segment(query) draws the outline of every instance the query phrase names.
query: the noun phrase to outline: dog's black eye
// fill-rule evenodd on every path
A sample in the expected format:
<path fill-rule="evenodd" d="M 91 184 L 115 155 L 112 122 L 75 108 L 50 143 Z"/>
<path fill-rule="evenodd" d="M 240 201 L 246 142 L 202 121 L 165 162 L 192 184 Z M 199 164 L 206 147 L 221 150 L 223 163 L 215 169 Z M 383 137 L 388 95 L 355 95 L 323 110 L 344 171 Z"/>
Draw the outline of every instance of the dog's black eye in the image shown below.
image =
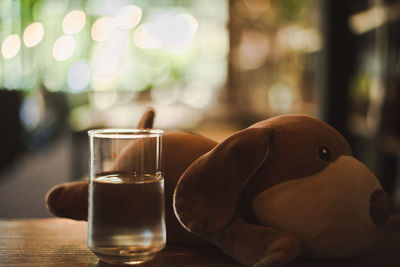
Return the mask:
<path fill-rule="evenodd" d="M 325 147 L 320 147 L 319 150 L 319 156 L 322 160 L 326 161 L 330 161 L 332 157 L 330 151 Z"/>

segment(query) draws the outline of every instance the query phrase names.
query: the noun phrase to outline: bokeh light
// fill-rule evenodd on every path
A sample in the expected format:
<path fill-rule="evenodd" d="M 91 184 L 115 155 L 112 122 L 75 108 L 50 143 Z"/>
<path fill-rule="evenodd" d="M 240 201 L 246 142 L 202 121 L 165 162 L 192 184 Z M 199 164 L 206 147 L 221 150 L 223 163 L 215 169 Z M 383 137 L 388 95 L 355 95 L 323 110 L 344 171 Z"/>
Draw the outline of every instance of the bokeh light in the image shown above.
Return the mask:
<path fill-rule="evenodd" d="M 271 48 L 270 41 L 268 37 L 264 34 L 254 31 L 244 31 L 241 37 L 239 46 L 233 50 L 233 54 L 232 63 L 238 68 L 242 70 L 251 70 L 259 68 L 264 64 L 270 52 Z"/>
<path fill-rule="evenodd" d="M 116 28 L 116 23 L 114 19 L 114 18 L 106 16 L 107 17 L 102 17 L 96 20 L 93 25 L 91 31 L 91 35 L 93 40 L 100 42 L 101 42 L 105 41 L 109 39 Z"/>
<path fill-rule="evenodd" d="M 139 47 L 145 49 L 150 49 L 161 48 L 165 50 L 180 51 L 185 50 L 190 44 L 195 33 L 196 33 L 198 26 L 197 20 L 191 15 L 182 13 L 177 15 L 171 12 L 161 12 L 151 18 L 149 22 L 143 24 L 136 29 L 134 36 L 134 43 Z"/>
<path fill-rule="evenodd" d="M 71 100 L 72 105 L 83 105 L 100 110 L 132 103 L 144 94 L 148 97 L 145 101 L 153 101 L 162 106 L 178 105 L 190 109 L 197 109 L 206 106 L 212 99 L 214 92 L 222 85 L 209 76 L 219 76 L 220 72 L 215 72 L 216 66 L 221 67 L 220 61 L 225 63 L 227 52 L 218 53 L 219 61 L 211 54 L 216 50 L 220 51 L 220 45 L 216 46 L 214 40 L 225 40 L 220 33 L 227 34 L 225 13 L 216 16 L 210 9 L 201 11 L 197 4 L 186 3 L 146 4 L 129 0 L 103 1 L 91 0 L 56 4 L 49 0 L 44 0 L 34 4 L 28 18 L 19 11 L 14 23 L 3 30 L 3 39 L 23 26 L 22 32 L 17 31 L 13 41 L 22 43 L 15 45 L 8 45 L 9 39 L 5 43 L 4 48 L 6 57 L 15 57 L 1 66 L 1 86 L 8 89 L 31 90 L 41 87 L 46 91 L 70 94 L 86 92 L 100 92 L 77 101 L 78 97 Z M 209 25 L 212 30 L 216 28 L 216 38 L 204 37 L 209 31 L 204 25 Z M 211 49 L 207 47 L 199 52 L 199 47 L 204 48 L 203 43 L 211 43 Z M 208 80 L 200 85 L 193 82 L 204 79 Z M 33 106 L 32 101 L 26 107 L 27 112 Z M 227 8 L 227 4 L 218 4 L 221 9 Z M 29 124 L 34 125 L 34 112 Z M 159 49 L 156 51 L 144 51 L 144 49 Z M 213 66 L 206 65 L 211 61 Z"/>
<path fill-rule="evenodd" d="M 53 46 L 53 54 L 54 58 L 58 61 L 62 61 L 67 59 L 72 56 L 74 52 L 76 47 L 76 43 L 75 39 L 71 36 L 60 36 L 55 42 Z"/>
<path fill-rule="evenodd" d="M 68 72 L 67 77 L 67 82 L 68 86 L 72 92 L 77 93 L 81 92 L 85 89 L 87 88 L 91 81 L 91 77 L 92 73 L 91 66 L 86 60 L 82 60 L 77 62 L 71 66 Z"/>
<path fill-rule="evenodd" d="M 9 62 L 7 62 L 6 68 L 5 66 L 2 70 L 2 84 L 3 84 L 5 88 L 12 89 L 20 89 L 23 82 L 22 75 L 22 65 L 19 60 L 13 60 Z"/>
<path fill-rule="evenodd" d="M 93 91 L 110 91 L 117 90 L 118 82 L 116 78 L 117 77 L 105 77 L 107 78 L 93 76 L 91 82 L 90 86 Z"/>
<path fill-rule="evenodd" d="M 89 95 L 89 100 L 92 106 L 100 110 L 109 108 L 116 102 L 117 98 L 117 92 L 115 91 L 94 91 Z"/>
<path fill-rule="evenodd" d="M 182 98 L 183 102 L 195 108 L 202 108 L 206 106 L 211 102 L 212 96 L 212 92 L 210 87 L 205 84 L 197 83 L 192 83 L 187 86 L 184 91 L 183 94 Z"/>
<path fill-rule="evenodd" d="M 36 22 L 29 25 L 28 25 L 23 34 L 23 40 L 26 47 L 33 47 L 37 45 L 42 41 L 44 34 L 44 29 L 43 24 L 39 22 Z"/>
<path fill-rule="evenodd" d="M 93 64 L 93 76 L 103 78 L 113 76 L 120 72 L 123 67 L 123 59 L 126 52 L 128 48 L 128 34 L 126 31 L 116 30 L 108 41 L 102 44 L 96 54 Z"/>
<path fill-rule="evenodd" d="M 76 10 L 69 12 L 64 18 L 62 23 L 62 27 L 65 34 L 74 34 L 80 32 L 84 26 L 86 21 L 86 16 L 84 12 L 80 10 Z"/>
<path fill-rule="evenodd" d="M 152 49 L 161 48 L 161 44 L 160 41 L 151 35 L 148 30 L 148 24 L 144 23 L 137 28 L 134 34 L 134 44 L 138 47 L 144 49 Z"/>
<path fill-rule="evenodd" d="M 41 79 L 44 86 L 49 92 L 57 92 L 64 89 L 65 87 L 66 77 L 65 73 L 60 71 L 60 66 L 56 66 L 54 67 L 49 67 L 42 75 Z"/>
<path fill-rule="evenodd" d="M 317 29 L 311 28 L 306 28 L 296 25 L 292 25 L 286 26 L 278 30 L 277 35 L 278 42 L 281 47 L 290 50 L 294 51 L 307 52 L 309 53 L 319 51 L 322 47 L 322 38 L 320 34 Z"/>
<path fill-rule="evenodd" d="M 389 12 L 382 6 L 376 6 L 361 12 L 360 12 L 350 16 L 349 21 L 349 25 L 351 30 L 357 34 L 363 34 L 371 30 L 383 25 L 386 21 L 390 19 Z M 398 16 L 392 16 L 390 16 L 394 18 Z"/>
<path fill-rule="evenodd" d="M 268 104 L 272 112 L 277 113 L 287 113 L 291 111 L 295 102 L 297 99 L 296 92 L 294 89 L 287 85 L 282 83 L 274 83 L 269 90 L 268 95 Z"/>
<path fill-rule="evenodd" d="M 192 15 L 188 14 L 180 14 L 176 16 L 178 17 L 176 18 L 185 20 L 186 23 L 189 23 L 190 27 L 189 26 L 190 32 L 191 34 L 195 34 L 198 28 L 198 22 Z"/>
<path fill-rule="evenodd" d="M 20 37 L 16 34 L 15 34 L 8 36 L 3 42 L 1 48 L 2 53 L 4 58 L 6 59 L 10 59 L 17 55 L 21 47 L 21 42 Z"/>
<path fill-rule="evenodd" d="M 168 105 L 176 103 L 178 100 L 180 92 L 180 88 L 176 86 L 169 86 L 171 87 L 157 88 L 151 90 L 151 95 L 152 99 L 156 101 L 158 103 Z"/>
<path fill-rule="evenodd" d="M 31 96 L 26 98 L 23 102 L 19 111 L 19 116 L 22 122 L 26 129 L 33 129 L 38 126 L 38 125 L 43 117 L 44 111 L 44 105 L 42 97 L 39 95 L 35 96 Z"/>
<path fill-rule="evenodd" d="M 118 27 L 122 29 L 128 30 L 133 28 L 138 24 L 142 17 L 142 10 L 141 8 L 134 5 L 128 5 L 123 7 L 116 13 L 115 20 Z"/>

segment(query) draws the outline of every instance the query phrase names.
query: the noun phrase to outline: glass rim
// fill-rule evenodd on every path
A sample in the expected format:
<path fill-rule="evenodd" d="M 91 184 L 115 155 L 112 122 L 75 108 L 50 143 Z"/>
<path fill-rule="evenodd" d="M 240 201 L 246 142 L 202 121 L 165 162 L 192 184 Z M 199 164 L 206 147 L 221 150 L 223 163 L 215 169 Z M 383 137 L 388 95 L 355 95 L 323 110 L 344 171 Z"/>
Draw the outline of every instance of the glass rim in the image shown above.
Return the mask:
<path fill-rule="evenodd" d="M 124 128 L 105 128 L 103 129 L 93 129 L 88 131 L 88 133 L 89 137 L 94 138 L 102 138 L 121 139 L 125 139 L 146 138 L 150 138 L 159 137 L 163 135 L 164 131 L 160 129 L 146 129 Z"/>

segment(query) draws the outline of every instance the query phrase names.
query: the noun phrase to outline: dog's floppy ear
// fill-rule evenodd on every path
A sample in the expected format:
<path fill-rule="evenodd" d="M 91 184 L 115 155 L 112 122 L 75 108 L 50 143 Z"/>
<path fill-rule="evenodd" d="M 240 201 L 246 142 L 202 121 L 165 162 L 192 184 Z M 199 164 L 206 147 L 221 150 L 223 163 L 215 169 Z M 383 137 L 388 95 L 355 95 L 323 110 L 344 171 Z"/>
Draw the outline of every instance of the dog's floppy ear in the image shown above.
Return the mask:
<path fill-rule="evenodd" d="M 192 163 L 189 167 L 182 175 L 176 187 L 174 194 L 174 209 L 177 217 L 183 226 L 193 233 L 204 234 L 216 232 L 226 226 L 235 214 L 236 208 L 241 194 L 248 180 L 256 171 L 266 159 L 270 152 L 270 141 L 272 134 L 272 129 L 266 128 L 248 128 L 233 135 L 218 145 L 213 149 Z"/>

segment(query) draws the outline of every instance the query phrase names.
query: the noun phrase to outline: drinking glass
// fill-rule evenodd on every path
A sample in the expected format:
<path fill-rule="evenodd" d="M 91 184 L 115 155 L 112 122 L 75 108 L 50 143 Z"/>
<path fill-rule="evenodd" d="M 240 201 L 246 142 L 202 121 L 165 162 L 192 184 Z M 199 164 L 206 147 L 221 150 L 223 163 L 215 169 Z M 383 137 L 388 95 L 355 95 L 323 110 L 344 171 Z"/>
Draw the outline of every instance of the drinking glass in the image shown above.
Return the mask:
<path fill-rule="evenodd" d="M 162 173 L 161 161 L 162 155 L 161 146 L 163 131 L 153 129 L 149 130 L 135 129 L 101 129 L 88 131 L 90 146 L 90 176 L 88 222 L 88 247 L 103 261 L 115 264 L 136 264 L 151 260 L 155 255 L 165 247 L 166 241 L 164 202 L 164 181 Z"/>

